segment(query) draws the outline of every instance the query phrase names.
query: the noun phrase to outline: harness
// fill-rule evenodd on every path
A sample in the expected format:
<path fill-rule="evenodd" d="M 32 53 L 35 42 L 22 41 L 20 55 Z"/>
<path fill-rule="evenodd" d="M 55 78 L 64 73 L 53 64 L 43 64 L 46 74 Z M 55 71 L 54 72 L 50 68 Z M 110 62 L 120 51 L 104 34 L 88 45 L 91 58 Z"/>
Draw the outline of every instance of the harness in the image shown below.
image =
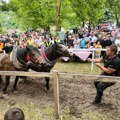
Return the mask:
<path fill-rule="evenodd" d="M 18 47 L 19 46 L 14 46 L 13 50 L 10 55 L 10 62 L 12 62 L 15 68 L 22 70 L 24 70 L 26 66 L 26 62 L 25 62 L 18 57 L 17 55 L 17 51 L 22 48 Z M 22 60 L 20 61 L 23 62 L 23 64 L 18 61 L 18 59 Z"/>
<path fill-rule="evenodd" d="M 5 53 L 5 50 L 3 54 L 2 52 L 0 55 L 0 67 L 2 67 L 3 66 L 2 61 L 4 59 L 9 56 L 9 55 Z"/>

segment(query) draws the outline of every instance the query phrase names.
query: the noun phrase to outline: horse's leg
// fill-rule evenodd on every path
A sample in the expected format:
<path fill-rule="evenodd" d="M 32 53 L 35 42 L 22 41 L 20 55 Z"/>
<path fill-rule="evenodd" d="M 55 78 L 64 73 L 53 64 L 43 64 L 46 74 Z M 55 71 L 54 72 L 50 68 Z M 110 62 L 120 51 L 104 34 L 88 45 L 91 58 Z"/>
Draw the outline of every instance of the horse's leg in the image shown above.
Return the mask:
<path fill-rule="evenodd" d="M 50 78 L 49 77 L 45 77 L 46 82 L 45 86 L 45 90 L 49 90 L 49 84 Z"/>
<path fill-rule="evenodd" d="M 16 76 L 15 81 L 13 87 L 12 92 L 17 91 L 17 85 L 19 77 L 20 76 Z"/>
<path fill-rule="evenodd" d="M 2 76 L 0 74 L 0 83 L 2 83 L 3 79 L 2 81 Z"/>
<path fill-rule="evenodd" d="M 9 85 L 10 81 L 10 76 L 6 76 L 6 80 L 5 87 L 3 89 L 3 94 L 6 94 L 8 85 Z"/>

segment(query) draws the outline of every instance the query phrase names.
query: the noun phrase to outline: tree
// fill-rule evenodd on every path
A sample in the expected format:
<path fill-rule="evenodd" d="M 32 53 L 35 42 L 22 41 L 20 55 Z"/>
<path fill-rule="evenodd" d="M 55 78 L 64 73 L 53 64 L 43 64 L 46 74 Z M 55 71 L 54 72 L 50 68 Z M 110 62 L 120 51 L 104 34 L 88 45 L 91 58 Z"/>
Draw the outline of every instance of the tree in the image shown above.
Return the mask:
<path fill-rule="evenodd" d="M 58 32 L 61 28 L 60 16 L 61 12 L 61 4 L 62 0 L 56 0 L 56 29 Z"/>
<path fill-rule="evenodd" d="M 119 9 L 120 11 L 120 0 L 106 0 L 106 6 L 109 10 L 110 11 L 114 14 L 116 20 L 117 26 L 119 26 L 120 28 L 120 21 L 119 23 L 120 14 Z"/>
<path fill-rule="evenodd" d="M 103 17 L 103 13 L 105 6 L 105 0 L 75 0 L 77 1 L 71 0 L 72 2 L 72 6 L 77 16 L 80 20 L 81 22 L 82 20 L 84 26 L 84 22 L 90 22 L 88 23 L 93 25 L 97 23 L 98 23 L 99 19 Z"/>
<path fill-rule="evenodd" d="M 22 22 L 24 26 L 23 27 L 24 29 L 28 27 L 32 27 L 34 29 L 41 27 L 45 27 L 43 28 L 50 26 L 51 24 L 55 24 L 55 12 L 54 8 L 55 10 L 55 5 L 54 0 L 33 0 L 35 1 L 31 0 L 11 0 L 10 3 L 11 6 L 14 5 L 14 7 L 12 7 L 15 12 L 16 12 L 17 16 L 21 22 Z"/>

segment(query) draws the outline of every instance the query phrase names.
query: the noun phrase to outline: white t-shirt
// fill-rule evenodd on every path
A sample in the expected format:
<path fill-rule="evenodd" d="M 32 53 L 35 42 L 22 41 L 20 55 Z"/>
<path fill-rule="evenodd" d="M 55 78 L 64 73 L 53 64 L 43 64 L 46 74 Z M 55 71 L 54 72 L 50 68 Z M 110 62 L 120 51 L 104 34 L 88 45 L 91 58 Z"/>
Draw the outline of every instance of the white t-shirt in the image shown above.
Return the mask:
<path fill-rule="evenodd" d="M 79 45 L 80 39 L 74 39 L 73 44 L 74 42 L 74 49 L 79 49 L 81 47 Z"/>
<path fill-rule="evenodd" d="M 92 43 L 96 42 L 97 41 L 97 37 L 95 36 L 91 37 L 93 36 L 88 37 L 92 39 Z"/>
<path fill-rule="evenodd" d="M 118 39 L 115 40 L 115 45 L 119 46 L 118 47 L 118 50 L 120 50 L 120 40 Z"/>

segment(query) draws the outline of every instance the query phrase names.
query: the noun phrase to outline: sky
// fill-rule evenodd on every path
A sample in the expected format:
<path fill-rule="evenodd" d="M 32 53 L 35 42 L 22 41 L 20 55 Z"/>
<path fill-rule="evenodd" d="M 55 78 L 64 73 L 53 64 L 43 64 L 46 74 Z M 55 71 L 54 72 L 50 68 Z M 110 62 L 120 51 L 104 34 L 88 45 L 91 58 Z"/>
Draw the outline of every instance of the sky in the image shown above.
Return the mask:
<path fill-rule="evenodd" d="M 8 3 L 10 1 L 8 0 L 4 0 Z"/>

